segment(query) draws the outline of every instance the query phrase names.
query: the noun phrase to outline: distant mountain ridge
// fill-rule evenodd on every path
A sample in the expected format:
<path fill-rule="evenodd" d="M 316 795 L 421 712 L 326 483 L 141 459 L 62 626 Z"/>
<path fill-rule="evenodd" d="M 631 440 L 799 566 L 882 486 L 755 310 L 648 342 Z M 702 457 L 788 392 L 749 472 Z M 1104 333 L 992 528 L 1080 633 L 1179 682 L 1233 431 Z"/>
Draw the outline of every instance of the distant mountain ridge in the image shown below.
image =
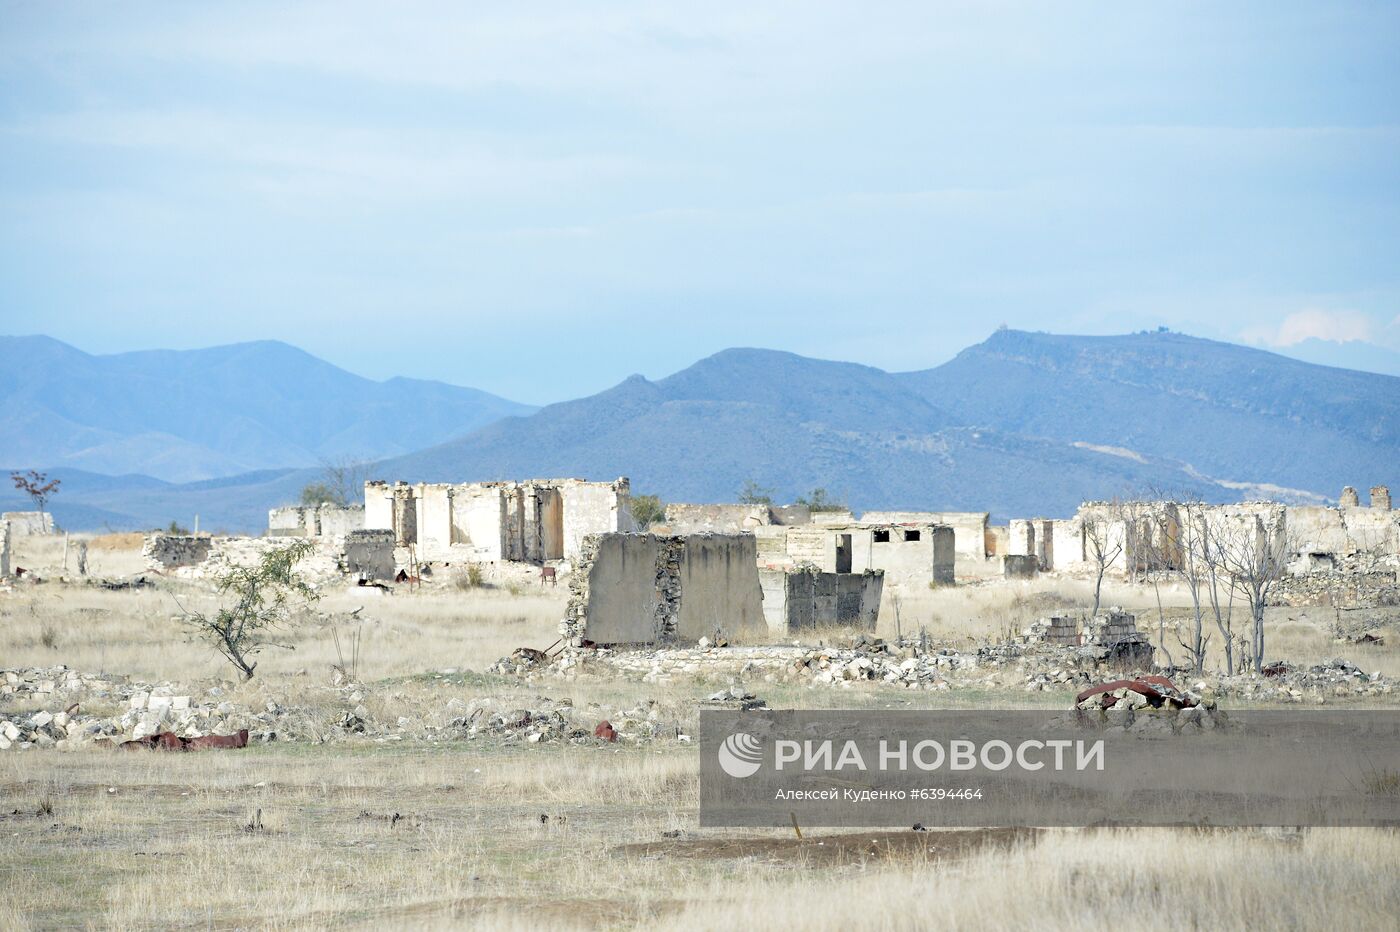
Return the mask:
<path fill-rule="evenodd" d="M 379 459 L 438 443 L 504 417 L 528 414 L 535 409 L 472 388 L 401 378 L 378 382 L 356 376 L 284 343 L 264 341 L 185 351 L 155 350 L 95 356 L 48 337 L 0 337 L 0 394 L 8 402 L 0 413 L 0 463 L 40 464 L 111 474 L 139 472 L 174 482 L 216 478 L 266 468 L 305 466 L 340 457 Z"/>
<path fill-rule="evenodd" d="M 1082 500 L 1156 491 L 1224 501 L 1263 496 L 1308 501 L 1335 500 L 1342 486 L 1400 485 L 1400 378 L 1317 366 L 1256 349 L 1164 332 L 1105 337 L 1080 337 L 1002 330 L 940 367 L 905 374 L 761 349 L 728 349 L 656 382 L 636 375 L 601 393 L 486 424 L 451 440 L 375 463 L 369 474 L 386 480 L 463 481 L 552 476 L 631 477 L 634 489 L 675 501 L 732 501 L 747 480 L 771 488 L 780 501 L 823 487 L 856 509 L 987 510 L 998 518 L 1070 515 Z M 129 516 L 140 527 L 203 514 L 206 528 L 261 529 L 267 508 L 291 500 L 318 472 L 280 469 L 192 485 L 87 488 L 79 475 L 54 504 L 62 522 L 62 502 Z"/>

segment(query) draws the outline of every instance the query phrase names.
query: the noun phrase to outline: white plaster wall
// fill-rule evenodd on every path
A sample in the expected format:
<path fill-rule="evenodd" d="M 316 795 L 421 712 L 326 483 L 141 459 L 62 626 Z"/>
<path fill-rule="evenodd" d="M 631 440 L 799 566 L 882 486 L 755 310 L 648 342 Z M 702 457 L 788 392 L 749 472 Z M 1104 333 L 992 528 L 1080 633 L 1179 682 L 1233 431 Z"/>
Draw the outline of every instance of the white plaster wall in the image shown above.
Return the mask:
<path fill-rule="evenodd" d="M 905 511 L 872 511 L 863 513 L 861 521 L 867 524 L 890 524 L 909 523 L 951 526 L 954 530 L 955 547 L 961 568 L 971 561 L 986 561 L 986 534 L 989 515 L 984 512 L 927 512 Z"/>
<path fill-rule="evenodd" d="M 578 556 L 585 535 L 629 530 L 633 526 L 628 502 L 629 490 L 625 479 L 614 483 L 595 483 L 578 480 L 564 480 L 558 484 L 563 504 L 563 539 L 565 559 L 572 560 Z"/>
<path fill-rule="evenodd" d="M 393 498 L 391 488 L 383 483 L 366 483 L 363 519 L 365 529 L 378 529 L 393 530 Z"/>
<path fill-rule="evenodd" d="M 414 487 L 415 505 L 417 512 L 417 555 L 420 560 L 435 559 L 437 555 L 446 551 L 452 540 L 452 499 L 453 487 L 446 484 L 419 484 Z"/>

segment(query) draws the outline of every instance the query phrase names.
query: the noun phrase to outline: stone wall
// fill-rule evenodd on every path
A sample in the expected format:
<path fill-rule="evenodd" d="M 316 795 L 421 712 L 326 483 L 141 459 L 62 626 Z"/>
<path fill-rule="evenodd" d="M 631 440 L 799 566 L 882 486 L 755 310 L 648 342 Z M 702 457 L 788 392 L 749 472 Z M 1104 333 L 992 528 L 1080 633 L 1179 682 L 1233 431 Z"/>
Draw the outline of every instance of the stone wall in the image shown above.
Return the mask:
<path fill-rule="evenodd" d="M 1025 638 L 1027 643 L 1066 647 L 1077 646 L 1080 641 L 1078 623 L 1074 618 L 1066 616 L 1051 616 L 1039 619 L 1026 629 Z"/>
<path fill-rule="evenodd" d="M 21 537 L 50 535 L 56 533 L 56 528 L 52 514 L 47 512 L 31 511 L 17 511 L 0 514 L 0 519 L 9 522 L 12 537 L 16 538 Z"/>
<path fill-rule="evenodd" d="M 761 565 L 774 568 L 813 567 L 829 573 L 859 573 L 869 570 L 883 570 L 887 585 L 924 588 L 931 583 L 954 584 L 956 549 L 955 531 L 951 527 L 922 524 L 880 525 L 861 522 L 805 525 L 782 528 L 756 528 L 754 534 L 760 538 L 759 553 Z M 784 556 L 779 547 L 787 548 Z"/>
<path fill-rule="evenodd" d="M 353 576 L 368 580 L 391 580 L 395 574 L 394 537 L 392 530 L 378 529 L 373 530 L 362 529 L 349 532 L 344 538 L 343 563 L 345 572 Z"/>
<path fill-rule="evenodd" d="M 759 504 L 702 504 L 668 503 L 665 509 L 665 526 L 668 533 L 675 534 L 707 533 L 738 533 L 773 524 L 769 516 L 769 506 Z"/>
<path fill-rule="evenodd" d="M 154 571 L 163 572 L 202 564 L 209 558 L 212 547 L 212 539 L 206 536 L 176 535 L 155 533 L 145 536 L 142 553 L 149 568 Z"/>
<path fill-rule="evenodd" d="M 8 577 L 11 573 L 11 532 L 10 523 L 6 520 L 0 519 L 0 577 Z"/>
<path fill-rule="evenodd" d="M 585 640 L 603 644 L 646 644 L 697 643 L 701 637 L 763 637 L 766 633 L 753 537 L 749 535 L 712 535 L 668 536 L 628 533 L 587 535 L 570 582 L 571 595 L 560 631 L 567 642 L 577 644 Z"/>

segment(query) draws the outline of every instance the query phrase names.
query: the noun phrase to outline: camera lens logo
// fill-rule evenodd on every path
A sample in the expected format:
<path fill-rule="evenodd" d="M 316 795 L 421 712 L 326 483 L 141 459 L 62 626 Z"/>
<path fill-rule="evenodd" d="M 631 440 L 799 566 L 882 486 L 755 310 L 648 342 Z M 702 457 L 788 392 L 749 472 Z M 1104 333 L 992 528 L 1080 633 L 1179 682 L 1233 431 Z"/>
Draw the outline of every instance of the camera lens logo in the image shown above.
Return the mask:
<path fill-rule="evenodd" d="M 729 776 L 735 778 L 745 778 L 753 775 L 760 769 L 762 758 L 762 743 L 757 737 L 746 733 L 735 733 L 726 738 L 719 748 L 717 754 L 721 769 Z"/>

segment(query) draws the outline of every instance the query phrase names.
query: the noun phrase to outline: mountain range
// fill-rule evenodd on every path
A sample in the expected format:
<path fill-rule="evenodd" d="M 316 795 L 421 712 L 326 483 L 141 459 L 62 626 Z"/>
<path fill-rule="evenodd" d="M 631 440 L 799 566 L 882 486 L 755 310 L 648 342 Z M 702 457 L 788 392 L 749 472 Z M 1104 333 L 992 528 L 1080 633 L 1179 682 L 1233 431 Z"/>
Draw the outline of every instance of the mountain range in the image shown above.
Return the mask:
<path fill-rule="evenodd" d="M 782 501 L 821 487 L 855 508 L 988 510 L 997 518 L 1068 515 L 1082 500 L 1143 493 L 1191 494 L 1218 501 L 1265 497 L 1312 502 L 1335 499 L 1343 485 L 1400 484 L 1400 378 L 1315 365 L 1265 351 L 1163 331 L 1095 338 L 1001 330 L 939 367 L 903 373 L 761 349 L 728 349 L 658 381 L 634 376 L 599 394 L 528 411 L 506 410 L 488 423 L 462 421 L 453 438 L 380 459 L 366 470 L 369 477 L 418 481 L 461 481 L 554 476 L 631 477 L 634 490 L 680 501 L 733 501 L 746 481 L 768 488 Z M 320 476 L 316 468 L 290 468 L 275 469 L 178 484 L 141 475 L 114 478 L 58 469 L 66 484 L 53 506 L 58 520 L 73 526 L 150 527 L 201 514 L 204 527 L 258 531 L 270 506 L 294 500 L 300 488 Z M 262 359 L 225 378 L 230 388 L 260 379 Z M 324 412 L 345 404 L 332 396 L 305 399 L 305 410 Z M 452 436 L 451 416 L 432 410 L 433 428 Z M 360 421 L 368 441 L 389 419 Z M 51 461 L 18 458 L 5 454 L 16 467 Z M 201 368 L 179 369 L 196 381 Z M 20 502 L 0 497 L 7 510 Z"/>
<path fill-rule="evenodd" d="M 377 382 L 351 374 L 283 342 L 263 341 L 187 351 L 156 350 L 93 356 L 47 336 L 0 337 L 0 394 L 7 402 L 0 414 L 0 462 L 65 467 L 115 475 L 135 472 L 172 482 L 198 481 L 269 468 L 306 466 L 343 459 L 381 459 L 439 443 L 505 416 L 529 413 L 535 409 L 470 388 L 404 378 Z"/>

